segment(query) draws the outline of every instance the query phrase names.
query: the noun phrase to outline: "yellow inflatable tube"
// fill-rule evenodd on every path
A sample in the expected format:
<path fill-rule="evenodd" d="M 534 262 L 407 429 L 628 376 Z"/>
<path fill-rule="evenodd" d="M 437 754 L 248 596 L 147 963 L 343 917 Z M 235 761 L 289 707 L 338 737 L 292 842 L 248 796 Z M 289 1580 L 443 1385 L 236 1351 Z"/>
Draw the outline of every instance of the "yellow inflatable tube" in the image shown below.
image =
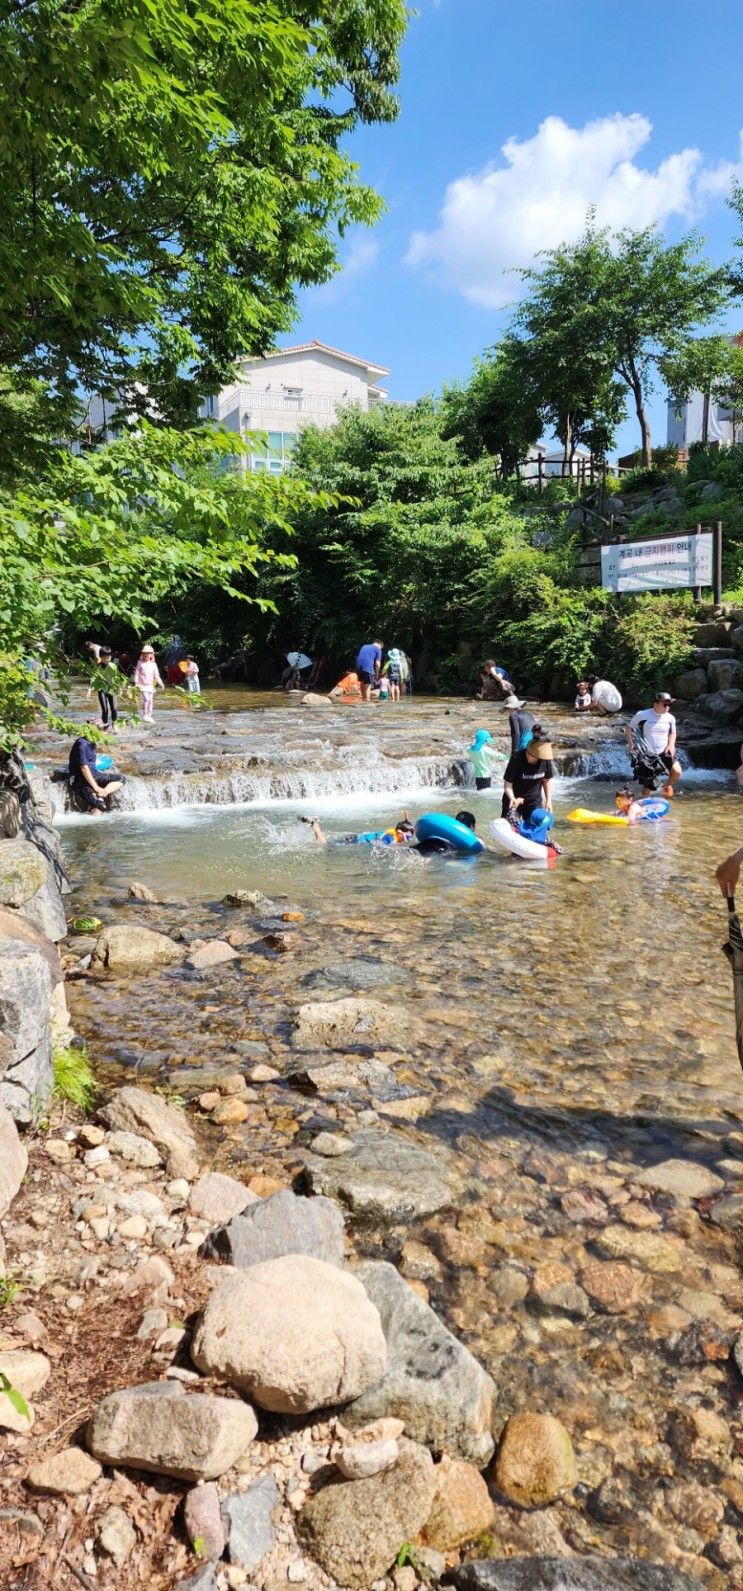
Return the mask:
<path fill-rule="evenodd" d="M 625 816 L 594 812 L 588 809 L 577 808 L 567 814 L 568 821 L 583 824 L 597 824 L 626 827 L 628 821 Z"/>

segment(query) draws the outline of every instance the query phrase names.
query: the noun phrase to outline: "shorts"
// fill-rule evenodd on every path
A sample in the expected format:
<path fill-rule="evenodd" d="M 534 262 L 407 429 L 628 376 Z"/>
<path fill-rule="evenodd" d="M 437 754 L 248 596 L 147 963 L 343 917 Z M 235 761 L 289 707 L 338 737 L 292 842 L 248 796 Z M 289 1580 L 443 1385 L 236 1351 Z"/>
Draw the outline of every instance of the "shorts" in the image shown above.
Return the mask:
<path fill-rule="evenodd" d="M 74 775 L 70 781 L 75 800 L 80 810 L 87 810 L 94 809 L 100 811 L 107 811 L 105 799 L 96 794 L 82 775 Z"/>
<path fill-rule="evenodd" d="M 400 672 L 399 668 L 394 667 L 390 667 L 388 671 L 388 676 L 390 684 L 399 685 L 401 680 Z"/>
<path fill-rule="evenodd" d="M 374 674 L 366 670 L 360 668 L 357 670 L 359 679 L 362 684 L 369 685 L 375 684 L 376 677 Z"/>
<path fill-rule="evenodd" d="M 660 783 L 664 782 L 664 776 L 659 770 L 657 763 L 663 766 L 669 775 L 676 757 L 669 753 L 658 753 L 657 762 L 652 766 L 639 761 L 634 765 L 634 774 L 637 781 L 646 789 L 655 790 Z"/>
<path fill-rule="evenodd" d="M 479 778 L 481 777 L 476 777 L 475 781 L 476 787 L 478 791 L 488 789 L 490 789 L 492 785 L 492 781 L 491 777 Z"/>

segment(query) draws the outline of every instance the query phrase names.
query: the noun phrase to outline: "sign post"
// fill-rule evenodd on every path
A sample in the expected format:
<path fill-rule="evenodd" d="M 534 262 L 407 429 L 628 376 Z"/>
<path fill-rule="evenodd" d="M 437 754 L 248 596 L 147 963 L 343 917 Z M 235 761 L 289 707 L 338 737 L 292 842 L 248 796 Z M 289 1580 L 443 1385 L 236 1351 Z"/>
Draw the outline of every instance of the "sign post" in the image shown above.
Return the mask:
<path fill-rule="evenodd" d="M 717 522 L 713 530 L 704 531 L 699 527 L 681 535 L 660 537 L 643 541 L 608 544 L 601 547 L 601 583 L 604 588 L 618 592 L 637 592 L 686 588 L 712 587 L 716 604 L 721 601 L 721 523 Z"/>

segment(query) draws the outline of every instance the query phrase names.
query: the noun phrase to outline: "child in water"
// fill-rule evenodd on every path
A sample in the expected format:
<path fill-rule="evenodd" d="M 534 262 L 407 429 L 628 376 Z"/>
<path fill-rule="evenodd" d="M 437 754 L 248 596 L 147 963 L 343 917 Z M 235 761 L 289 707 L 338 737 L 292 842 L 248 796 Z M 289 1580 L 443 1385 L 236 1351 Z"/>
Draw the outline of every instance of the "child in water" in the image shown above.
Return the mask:
<path fill-rule="evenodd" d="M 543 845 L 558 854 L 562 854 L 562 849 L 550 835 L 554 824 L 554 815 L 545 808 L 538 807 L 533 809 L 522 818 L 517 816 L 512 819 L 513 825 L 522 836 L 538 844 Z"/>
<path fill-rule="evenodd" d="M 633 793 L 627 786 L 616 792 L 615 803 L 621 815 L 626 818 L 629 823 L 633 823 L 642 820 L 644 815 L 643 810 Z"/>
<path fill-rule="evenodd" d="M 491 788 L 493 764 L 504 754 L 497 751 L 493 743 L 493 737 L 487 729 L 479 729 L 476 733 L 467 753 L 473 768 L 477 791 Z"/>

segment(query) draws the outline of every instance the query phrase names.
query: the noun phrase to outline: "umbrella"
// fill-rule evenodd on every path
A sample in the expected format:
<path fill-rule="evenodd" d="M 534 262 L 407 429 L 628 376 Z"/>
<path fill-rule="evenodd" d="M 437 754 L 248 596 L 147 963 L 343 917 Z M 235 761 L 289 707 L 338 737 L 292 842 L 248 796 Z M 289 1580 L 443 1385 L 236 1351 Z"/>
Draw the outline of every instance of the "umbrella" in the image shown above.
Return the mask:
<path fill-rule="evenodd" d="M 743 1068 L 743 932 L 736 909 L 734 895 L 727 895 L 728 917 L 728 939 L 722 948 L 732 967 L 734 995 L 737 1047 L 740 1063 Z"/>
<path fill-rule="evenodd" d="M 311 666 L 312 660 L 303 653 L 295 651 L 286 654 L 288 663 L 293 669 L 302 670 Z"/>

